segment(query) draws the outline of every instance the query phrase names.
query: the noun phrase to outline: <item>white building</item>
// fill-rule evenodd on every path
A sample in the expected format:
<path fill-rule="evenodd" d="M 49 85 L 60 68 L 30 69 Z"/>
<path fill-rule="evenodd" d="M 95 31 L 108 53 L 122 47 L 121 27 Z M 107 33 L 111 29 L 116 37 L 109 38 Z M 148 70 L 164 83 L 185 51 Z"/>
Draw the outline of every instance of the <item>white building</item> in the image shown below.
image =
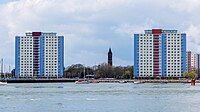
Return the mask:
<path fill-rule="evenodd" d="M 15 76 L 18 77 L 61 77 L 63 76 L 64 64 L 64 37 L 62 36 L 57 36 L 56 33 L 50 33 L 34 32 L 30 32 L 25 34 L 27 35 L 25 36 L 16 36 L 16 40 L 15 45 L 16 43 L 15 54 L 16 52 L 15 59 Z"/>
<path fill-rule="evenodd" d="M 199 62 L 199 58 L 198 57 L 199 55 L 194 53 L 190 51 L 188 51 L 187 54 L 187 71 L 188 73 L 193 71 L 197 71 Z"/>
<path fill-rule="evenodd" d="M 167 30 L 157 29 L 153 29 L 151 30 L 145 30 L 145 34 L 134 34 L 134 76 L 135 78 L 142 77 L 183 77 L 184 70 L 185 72 L 186 70 L 186 34 L 184 33 L 177 33 L 177 30 Z"/>

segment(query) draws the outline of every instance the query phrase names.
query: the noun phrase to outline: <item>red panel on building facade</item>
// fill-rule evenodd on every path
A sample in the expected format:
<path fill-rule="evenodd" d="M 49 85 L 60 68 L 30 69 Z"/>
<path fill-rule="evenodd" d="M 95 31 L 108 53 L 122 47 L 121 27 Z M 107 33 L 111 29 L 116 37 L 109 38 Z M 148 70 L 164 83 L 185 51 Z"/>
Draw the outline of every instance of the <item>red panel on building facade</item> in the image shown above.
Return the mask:
<path fill-rule="evenodd" d="M 161 34 L 162 33 L 162 29 L 152 29 L 152 34 Z"/>
<path fill-rule="evenodd" d="M 162 32 L 162 29 L 152 29 L 152 34 L 154 34 L 154 41 L 153 39 L 154 43 L 154 53 L 153 51 L 154 55 L 154 76 L 158 76 L 159 74 L 159 34 L 163 33 Z"/>
<path fill-rule="evenodd" d="M 191 60 L 191 55 L 192 55 L 190 50 L 187 54 L 187 66 L 188 72 L 191 72 L 192 71 Z"/>
<path fill-rule="evenodd" d="M 41 36 L 42 33 L 40 32 L 32 32 L 32 36 Z"/>
<path fill-rule="evenodd" d="M 159 51 L 159 46 L 154 46 L 154 48 L 158 48 Z"/>

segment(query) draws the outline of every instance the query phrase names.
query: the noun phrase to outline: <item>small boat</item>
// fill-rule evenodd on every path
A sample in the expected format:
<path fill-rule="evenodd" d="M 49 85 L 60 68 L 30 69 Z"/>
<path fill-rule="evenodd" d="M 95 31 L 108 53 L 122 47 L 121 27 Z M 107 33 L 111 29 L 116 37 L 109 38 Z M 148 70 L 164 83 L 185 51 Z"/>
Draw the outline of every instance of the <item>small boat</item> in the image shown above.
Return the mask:
<path fill-rule="evenodd" d="M 134 81 L 134 84 L 140 84 L 144 82 L 141 81 Z"/>
<path fill-rule="evenodd" d="M 89 84 L 90 83 L 89 80 L 79 80 L 74 82 L 76 83 L 74 84 Z"/>
<path fill-rule="evenodd" d="M 126 83 L 128 82 L 124 80 L 120 80 L 119 83 Z"/>
<path fill-rule="evenodd" d="M 7 82 L 1 82 L 0 80 L 0 86 L 3 85 L 7 85 Z"/>
<path fill-rule="evenodd" d="M 99 83 L 99 81 L 95 80 L 91 80 L 88 82 L 93 83 Z"/>
<path fill-rule="evenodd" d="M 84 75 L 84 79 L 76 81 L 75 80 L 75 84 L 89 84 L 91 82 L 85 78 L 85 65 L 84 67 L 84 72 L 83 70 Z"/>
<path fill-rule="evenodd" d="M 162 80 L 164 81 L 160 81 L 160 84 L 167 84 L 169 82 L 166 80 Z"/>

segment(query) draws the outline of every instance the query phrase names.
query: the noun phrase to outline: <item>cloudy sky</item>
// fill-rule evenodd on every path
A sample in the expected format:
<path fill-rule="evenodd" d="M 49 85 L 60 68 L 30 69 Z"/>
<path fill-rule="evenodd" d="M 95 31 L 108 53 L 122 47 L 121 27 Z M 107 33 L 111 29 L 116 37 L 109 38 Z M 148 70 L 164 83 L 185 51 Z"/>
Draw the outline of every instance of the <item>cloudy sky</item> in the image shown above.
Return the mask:
<path fill-rule="evenodd" d="M 4 62 L 7 66 L 10 65 L 13 69 L 15 58 L 14 60 L 15 36 L 18 35 L 25 35 L 25 32 L 32 31 L 56 32 L 60 35 L 65 36 L 65 66 L 68 66 L 72 64 L 81 63 L 89 66 L 102 63 L 107 61 L 107 53 L 110 46 L 113 51 L 114 65 L 133 65 L 133 39 L 132 35 L 135 33 L 143 33 L 143 30 L 152 28 L 175 29 L 180 30 L 178 31 L 187 33 L 187 49 L 200 54 L 200 46 L 199 48 L 200 40 L 200 0 L 0 0 L 0 37 L 1 41 L 0 48 L 0 58 L 4 58 Z"/>

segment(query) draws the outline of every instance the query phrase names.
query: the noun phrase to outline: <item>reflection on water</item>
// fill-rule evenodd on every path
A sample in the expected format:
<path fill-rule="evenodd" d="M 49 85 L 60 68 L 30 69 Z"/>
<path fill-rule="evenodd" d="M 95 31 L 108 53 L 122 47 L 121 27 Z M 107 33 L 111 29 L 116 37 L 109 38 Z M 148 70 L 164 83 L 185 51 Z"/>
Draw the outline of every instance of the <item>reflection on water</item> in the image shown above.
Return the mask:
<path fill-rule="evenodd" d="M 0 111 L 11 112 L 33 112 L 37 111 L 41 112 L 53 112 L 57 111 L 62 112 L 198 112 L 200 108 L 200 83 L 195 86 L 190 86 L 190 84 L 137 84 L 125 83 L 127 84 L 109 83 L 89 84 L 77 85 L 73 83 L 37 83 L 35 84 L 9 84 L 5 86 L 1 86 L 0 93 L 0 100 L 1 102 L 0 107 Z"/>

